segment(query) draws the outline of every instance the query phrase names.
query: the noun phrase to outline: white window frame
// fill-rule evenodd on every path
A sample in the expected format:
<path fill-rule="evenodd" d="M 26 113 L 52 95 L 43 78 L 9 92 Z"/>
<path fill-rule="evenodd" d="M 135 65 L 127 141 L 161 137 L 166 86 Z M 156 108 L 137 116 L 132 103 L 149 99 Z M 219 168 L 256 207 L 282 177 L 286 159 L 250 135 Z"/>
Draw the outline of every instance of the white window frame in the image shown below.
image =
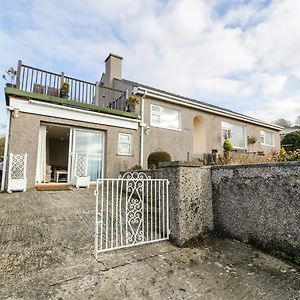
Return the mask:
<path fill-rule="evenodd" d="M 119 133 L 118 138 L 118 155 L 125 156 L 131 156 L 132 154 L 132 134 L 128 133 Z M 128 144 L 129 146 L 129 151 L 130 149 L 129 153 L 121 153 L 120 150 L 120 146 L 121 142 L 123 144 Z M 125 142 L 120 140 L 121 136 L 128 136 L 129 138 L 129 142 Z"/>
<path fill-rule="evenodd" d="M 275 139 L 274 132 L 269 131 L 265 130 L 261 130 L 260 133 L 260 141 L 261 145 L 265 146 L 274 147 L 275 145 Z M 271 134 L 272 138 L 272 144 L 266 144 L 266 140 L 265 135 L 266 137 L 266 132 Z M 264 141 L 262 143 L 261 137 L 262 139 L 262 136 Z"/>
<path fill-rule="evenodd" d="M 153 127 L 162 128 L 177 131 L 181 131 L 181 126 L 182 128 L 181 121 L 181 110 L 171 107 L 165 106 L 161 106 L 153 104 L 150 104 L 150 126 Z M 160 124 L 161 114 L 161 109 L 164 108 L 172 109 L 178 112 L 179 122 L 179 128 L 177 129 L 164 126 L 155 124 L 153 124 L 153 116 L 154 114 L 158 116 L 159 118 L 159 122 Z M 157 112 L 153 113 L 153 109 L 154 107 L 158 108 L 159 112 Z"/>
<path fill-rule="evenodd" d="M 224 140 L 223 131 L 223 127 L 224 129 L 223 123 L 228 123 L 237 126 L 243 127 L 244 137 L 244 147 L 239 147 L 232 145 L 234 150 L 235 149 L 247 150 L 247 129 L 246 125 L 233 122 L 228 121 L 226 120 L 222 120 L 221 123 L 221 135 L 222 145 L 223 147 Z"/>

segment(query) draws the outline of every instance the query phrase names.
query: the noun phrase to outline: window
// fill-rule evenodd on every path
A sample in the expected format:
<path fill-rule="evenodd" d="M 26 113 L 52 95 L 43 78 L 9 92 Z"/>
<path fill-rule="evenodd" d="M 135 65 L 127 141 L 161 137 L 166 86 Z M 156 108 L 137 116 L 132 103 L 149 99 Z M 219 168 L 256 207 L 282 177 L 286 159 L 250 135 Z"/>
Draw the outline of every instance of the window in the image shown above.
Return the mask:
<path fill-rule="evenodd" d="M 246 149 L 246 127 L 241 125 L 231 123 L 227 122 L 223 122 L 221 123 L 222 129 L 222 145 L 224 141 L 229 132 L 230 134 L 230 140 L 232 144 L 233 148 L 237 148 Z"/>
<path fill-rule="evenodd" d="M 119 133 L 118 148 L 118 154 L 121 155 L 131 155 L 132 150 L 132 146 L 131 141 L 132 143 L 132 138 L 131 134 Z"/>
<path fill-rule="evenodd" d="M 180 126 L 181 120 L 180 111 L 176 109 L 158 106 L 156 105 L 151 105 L 151 110 L 150 125 L 152 126 L 170 129 L 175 130 L 180 130 L 181 128 L 181 124 Z"/>
<path fill-rule="evenodd" d="M 270 146 L 274 146 L 274 133 L 267 131 L 261 131 L 261 144 L 264 145 Z"/>

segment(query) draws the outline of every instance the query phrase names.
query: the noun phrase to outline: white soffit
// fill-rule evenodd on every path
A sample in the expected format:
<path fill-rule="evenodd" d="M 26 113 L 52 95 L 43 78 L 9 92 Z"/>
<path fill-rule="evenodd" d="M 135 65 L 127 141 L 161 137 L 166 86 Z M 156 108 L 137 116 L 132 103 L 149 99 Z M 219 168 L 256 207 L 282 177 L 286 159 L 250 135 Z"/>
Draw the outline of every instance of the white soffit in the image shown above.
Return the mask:
<path fill-rule="evenodd" d="M 10 108 L 17 109 L 21 112 L 24 112 L 39 115 L 54 117 L 71 120 L 98 124 L 117 127 L 137 130 L 140 120 L 133 119 L 100 113 L 84 110 L 54 104 L 31 100 L 21 100 L 11 97 L 10 100 Z"/>

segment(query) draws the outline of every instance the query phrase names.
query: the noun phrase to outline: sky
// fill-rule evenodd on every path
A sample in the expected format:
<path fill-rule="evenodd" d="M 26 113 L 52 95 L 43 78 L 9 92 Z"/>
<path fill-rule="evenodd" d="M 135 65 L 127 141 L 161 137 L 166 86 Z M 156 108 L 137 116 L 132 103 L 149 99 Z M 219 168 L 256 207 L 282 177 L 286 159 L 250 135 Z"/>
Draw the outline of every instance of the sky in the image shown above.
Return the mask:
<path fill-rule="evenodd" d="M 60 73 L 64 71 L 66 75 L 93 82 L 99 80 L 104 69 L 104 60 L 110 52 L 123 56 L 123 78 L 131 80 L 230 109 L 269 122 L 282 117 L 293 122 L 300 113 L 300 0 L 179 0 L 175 1 L 159 0 L 46 0 L 0 0 L 0 74 L 13 65 L 16 69 L 18 58 L 25 64 Z M 0 102 L 0 125 L 6 122 L 6 113 L 4 97 L 4 80 L 0 82 L 1 95 Z"/>

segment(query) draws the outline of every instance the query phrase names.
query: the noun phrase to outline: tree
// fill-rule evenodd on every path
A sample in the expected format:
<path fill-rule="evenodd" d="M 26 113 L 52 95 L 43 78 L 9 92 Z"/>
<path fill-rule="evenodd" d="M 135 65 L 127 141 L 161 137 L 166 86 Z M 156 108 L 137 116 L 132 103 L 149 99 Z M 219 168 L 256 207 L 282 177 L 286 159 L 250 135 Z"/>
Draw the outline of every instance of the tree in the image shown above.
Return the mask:
<path fill-rule="evenodd" d="M 5 137 L 4 136 L 0 136 L 0 158 L 4 156 L 4 151 L 5 141 Z"/>
<path fill-rule="evenodd" d="M 286 149 L 290 151 L 292 151 L 300 148 L 300 130 L 298 131 L 292 132 L 288 134 L 285 135 L 282 139 L 281 143 L 284 147 Z"/>
<path fill-rule="evenodd" d="M 300 116 L 299 114 L 296 118 L 295 123 L 296 126 L 300 126 Z"/>
<path fill-rule="evenodd" d="M 292 126 L 292 123 L 289 121 L 283 118 L 280 118 L 273 122 L 274 124 L 282 127 L 287 128 Z"/>

